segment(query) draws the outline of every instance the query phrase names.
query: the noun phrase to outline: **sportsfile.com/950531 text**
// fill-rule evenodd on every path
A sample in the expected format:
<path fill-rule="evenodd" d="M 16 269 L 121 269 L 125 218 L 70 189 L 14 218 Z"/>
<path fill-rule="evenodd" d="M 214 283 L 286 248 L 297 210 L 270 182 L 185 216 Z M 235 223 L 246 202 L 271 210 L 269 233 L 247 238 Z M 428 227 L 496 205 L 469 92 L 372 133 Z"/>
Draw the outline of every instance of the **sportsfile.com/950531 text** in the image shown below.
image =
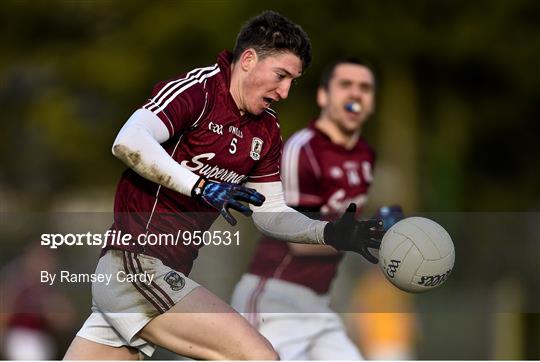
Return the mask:
<path fill-rule="evenodd" d="M 61 246 L 97 246 L 104 248 L 108 245 L 138 245 L 143 246 L 150 245 L 173 246 L 182 245 L 207 246 L 211 245 L 218 246 L 240 246 L 240 231 L 216 230 L 208 231 L 194 230 L 196 231 L 179 230 L 175 233 L 149 233 L 134 235 L 115 230 L 108 230 L 104 233 L 94 233 L 90 232 L 82 233 L 45 233 L 41 235 L 40 244 L 51 249 L 56 249 Z"/>

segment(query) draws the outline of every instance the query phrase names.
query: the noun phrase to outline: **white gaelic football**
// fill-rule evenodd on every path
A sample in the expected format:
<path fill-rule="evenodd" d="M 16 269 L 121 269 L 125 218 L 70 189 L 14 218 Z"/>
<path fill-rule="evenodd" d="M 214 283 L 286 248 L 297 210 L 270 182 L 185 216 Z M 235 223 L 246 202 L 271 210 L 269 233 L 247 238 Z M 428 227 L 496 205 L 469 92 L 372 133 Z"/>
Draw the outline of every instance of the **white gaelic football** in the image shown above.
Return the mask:
<path fill-rule="evenodd" d="M 441 226 L 432 220 L 421 217 L 409 217 L 394 224 L 384 235 L 379 253 L 379 265 L 387 279 L 397 287 L 405 291 L 414 293 L 427 291 L 443 284 L 450 274 L 454 265 L 455 255 L 454 245 L 448 232 Z"/>

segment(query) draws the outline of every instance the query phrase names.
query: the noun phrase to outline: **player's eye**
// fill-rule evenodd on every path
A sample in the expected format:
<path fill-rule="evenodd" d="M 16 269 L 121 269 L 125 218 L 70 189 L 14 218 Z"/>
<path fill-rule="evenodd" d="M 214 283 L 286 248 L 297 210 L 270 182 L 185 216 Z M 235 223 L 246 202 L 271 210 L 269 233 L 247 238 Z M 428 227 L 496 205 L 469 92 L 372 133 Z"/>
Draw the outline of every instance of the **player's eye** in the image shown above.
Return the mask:
<path fill-rule="evenodd" d="M 276 77 L 278 81 L 280 81 L 284 79 L 285 79 L 286 75 L 282 73 L 276 73 Z"/>
<path fill-rule="evenodd" d="M 347 80 L 342 80 L 338 83 L 340 87 L 340 88 L 345 89 L 349 88 L 349 86 L 350 88 L 352 84 L 353 83 Z"/>
<path fill-rule="evenodd" d="M 367 93 L 370 92 L 372 92 L 374 89 L 373 85 L 368 83 L 362 83 L 360 86 L 360 90 Z"/>

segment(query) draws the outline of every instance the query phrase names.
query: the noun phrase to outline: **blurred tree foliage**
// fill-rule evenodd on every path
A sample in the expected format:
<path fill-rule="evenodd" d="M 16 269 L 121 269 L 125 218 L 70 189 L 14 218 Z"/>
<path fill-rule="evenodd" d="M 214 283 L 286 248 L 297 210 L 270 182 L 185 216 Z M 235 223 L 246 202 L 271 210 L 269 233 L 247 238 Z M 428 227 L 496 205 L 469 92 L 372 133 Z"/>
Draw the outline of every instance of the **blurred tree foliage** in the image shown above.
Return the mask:
<path fill-rule="evenodd" d="M 536 168 L 540 148 L 535 140 L 540 129 L 537 119 L 540 114 L 540 68 L 537 64 L 540 51 L 540 3 L 530 0 L 480 2 L 419 0 L 411 2 L 372 1 L 275 1 L 271 7 L 302 25 L 312 38 L 315 62 L 292 92 L 290 99 L 278 106 L 285 137 L 318 114 L 314 101 L 315 87 L 321 68 L 334 57 L 351 54 L 370 59 L 379 68 L 379 112 L 365 131 L 379 150 L 382 162 L 405 170 L 407 187 L 414 197 L 415 208 L 436 210 L 522 210 L 538 208 L 540 176 Z M 119 127 L 148 96 L 153 84 L 196 66 L 212 64 L 218 51 L 233 47 L 236 33 L 245 20 L 268 7 L 246 1 L 65 1 L 5 1 L 0 4 L 0 94 L 2 171 L 0 175 L 0 188 L 5 193 L 17 194 L 33 208 L 46 209 L 56 195 L 95 188 L 112 188 L 123 166 L 110 155 L 110 146 Z"/>

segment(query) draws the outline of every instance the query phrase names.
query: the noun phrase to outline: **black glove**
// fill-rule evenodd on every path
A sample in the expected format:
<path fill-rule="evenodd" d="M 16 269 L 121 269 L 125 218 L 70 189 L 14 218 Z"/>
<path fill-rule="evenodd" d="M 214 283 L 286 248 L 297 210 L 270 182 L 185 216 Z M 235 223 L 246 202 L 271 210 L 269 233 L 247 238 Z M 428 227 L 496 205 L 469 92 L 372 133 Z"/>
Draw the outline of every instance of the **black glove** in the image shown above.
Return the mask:
<path fill-rule="evenodd" d="M 379 249 L 381 240 L 384 233 L 382 221 L 378 219 L 357 221 L 355 218 L 356 208 L 356 204 L 351 203 L 340 219 L 332 223 L 328 223 L 325 228 L 324 233 L 325 244 L 332 246 L 338 250 L 343 251 L 353 251 L 360 254 L 371 263 L 378 264 L 378 259 L 372 255 L 368 248 Z"/>
<path fill-rule="evenodd" d="M 237 223 L 236 219 L 229 213 L 229 208 L 234 209 L 247 216 L 251 216 L 252 212 L 249 207 L 239 202 L 240 200 L 257 206 L 261 206 L 265 200 L 264 196 L 253 189 L 240 185 L 228 183 L 218 183 L 206 180 L 205 178 L 201 177 L 194 186 L 191 193 L 193 198 L 200 198 L 213 207 L 220 211 L 221 215 L 233 226 Z"/>

